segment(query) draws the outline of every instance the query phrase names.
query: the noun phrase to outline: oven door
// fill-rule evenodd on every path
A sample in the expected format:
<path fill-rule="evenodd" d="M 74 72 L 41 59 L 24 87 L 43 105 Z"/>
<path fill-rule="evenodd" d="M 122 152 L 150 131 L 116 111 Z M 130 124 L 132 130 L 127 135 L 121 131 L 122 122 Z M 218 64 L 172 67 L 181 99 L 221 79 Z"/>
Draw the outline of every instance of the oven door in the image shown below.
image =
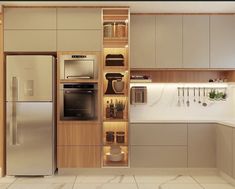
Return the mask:
<path fill-rule="evenodd" d="M 62 90 L 61 109 L 61 120 L 93 120 L 97 119 L 96 112 L 96 90 L 88 89 L 69 89 L 67 88 Z"/>

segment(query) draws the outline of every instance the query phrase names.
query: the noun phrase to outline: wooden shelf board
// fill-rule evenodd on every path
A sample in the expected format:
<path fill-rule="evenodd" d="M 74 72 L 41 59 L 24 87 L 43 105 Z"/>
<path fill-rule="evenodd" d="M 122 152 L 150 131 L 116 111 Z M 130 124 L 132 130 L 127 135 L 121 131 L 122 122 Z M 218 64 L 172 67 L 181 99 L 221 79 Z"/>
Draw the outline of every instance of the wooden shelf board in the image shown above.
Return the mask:
<path fill-rule="evenodd" d="M 128 142 L 124 142 L 126 143 L 103 143 L 103 146 L 123 146 L 126 147 L 124 146 L 128 147 Z"/>
<path fill-rule="evenodd" d="M 128 119 L 117 119 L 113 118 L 113 119 L 104 118 L 103 121 L 104 122 L 128 122 Z"/>
<path fill-rule="evenodd" d="M 128 70 L 126 66 L 104 66 L 103 70 L 105 71 L 103 72 L 108 72 L 112 71 L 116 72 L 119 71 L 124 72 Z"/>
<path fill-rule="evenodd" d="M 129 97 L 125 94 L 105 94 L 102 96 L 107 97 L 114 97 L 112 98 L 118 97 L 122 97 L 126 98 Z"/>

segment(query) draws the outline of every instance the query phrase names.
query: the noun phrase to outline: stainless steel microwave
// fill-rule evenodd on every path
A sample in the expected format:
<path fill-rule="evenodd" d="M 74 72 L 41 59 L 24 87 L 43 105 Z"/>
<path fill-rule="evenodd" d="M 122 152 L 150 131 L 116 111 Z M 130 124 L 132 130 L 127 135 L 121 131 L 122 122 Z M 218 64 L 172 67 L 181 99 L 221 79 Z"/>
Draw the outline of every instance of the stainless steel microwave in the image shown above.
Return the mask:
<path fill-rule="evenodd" d="M 77 54 L 73 54 L 71 55 L 61 55 L 60 58 L 60 79 L 65 79 L 69 80 L 76 79 L 96 79 L 98 74 L 97 59 L 96 55 L 91 55 Z"/>

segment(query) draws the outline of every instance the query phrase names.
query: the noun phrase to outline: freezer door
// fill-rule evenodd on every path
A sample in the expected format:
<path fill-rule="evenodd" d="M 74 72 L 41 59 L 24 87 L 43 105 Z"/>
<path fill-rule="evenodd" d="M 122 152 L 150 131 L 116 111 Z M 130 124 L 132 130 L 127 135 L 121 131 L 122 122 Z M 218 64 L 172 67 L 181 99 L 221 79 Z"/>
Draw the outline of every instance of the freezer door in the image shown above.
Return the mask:
<path fill-rule="evenodd" d="M 15 90 L 17 94 L 17 101 L 52 101 L 53 85 L 53 67 L 54 57 L 46 55 L 42 56 L 22 55 L 10 55 L 6 57 L 6 63 L 7 61 L 6 67 L 7 97 L 7 101 L 13 101 L 13 90 Z"/>
<path fill-rule="evenodd" d="M 54 158 L 54 137 L 53 133 L 54 129 L 53 122 L 53 104 L 45 102 L 44 103 L 18 102 L 20 103 L 12 102 L 7 102 L 7 134 L 6 159 L 6 163 L 7 175 L 52 175 L 54 172 L 53 160 Z"/>

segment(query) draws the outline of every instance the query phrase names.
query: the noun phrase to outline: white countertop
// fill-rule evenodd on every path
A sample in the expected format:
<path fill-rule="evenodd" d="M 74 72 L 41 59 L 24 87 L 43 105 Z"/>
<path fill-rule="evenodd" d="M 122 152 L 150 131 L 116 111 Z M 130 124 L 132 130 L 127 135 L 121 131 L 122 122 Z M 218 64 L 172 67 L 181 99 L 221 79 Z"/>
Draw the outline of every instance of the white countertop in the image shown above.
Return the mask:
<path fill-rule="evenodd" d="M 161 120 L 131 120 L 130 123 L 215 123 L 224 125 L 228 126 L 233 127 L 235 128 L 235 119 L 233 120 L 208 120 L 192 119 L 186 119 L 188 120 L 184 119 L 163 119 Z"/>

